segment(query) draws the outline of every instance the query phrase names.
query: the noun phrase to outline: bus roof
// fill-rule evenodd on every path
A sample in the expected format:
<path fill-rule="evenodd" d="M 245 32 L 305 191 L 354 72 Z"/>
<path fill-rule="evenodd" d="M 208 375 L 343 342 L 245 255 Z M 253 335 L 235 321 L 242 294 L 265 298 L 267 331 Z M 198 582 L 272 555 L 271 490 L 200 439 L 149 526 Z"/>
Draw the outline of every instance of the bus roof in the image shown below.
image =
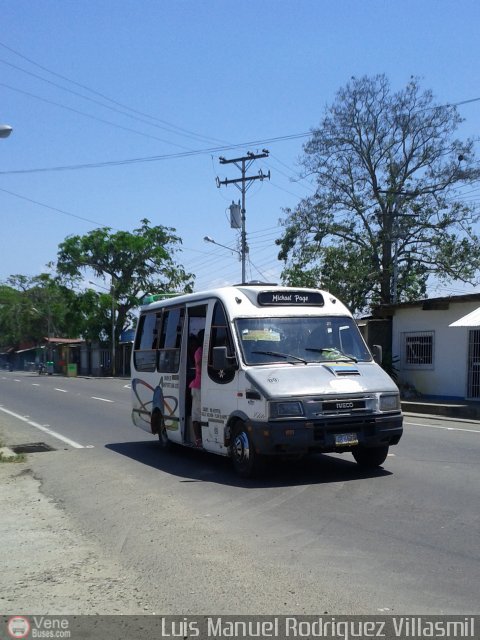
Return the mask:
<path fill-rule="evenodd" d="M 153 309 L 174 306 L 199 302 L 214 298 L 221 300 L 231 316 L 292 315 L 292 311 L 305 313 L 305 315 L 318 314 L 320 310 L 322 315 L 347 315 L 351 317 L 351 313 L 343 303 L 334 296 L 325 290 L 297 287 L 287 287 L 270 284 L 259 284 L 255 283 L 221 287 L 199 292 L 175 295 L 169 294 L 166 298 L 149 301 L 156 296 L 147 297 L 141 310 Z M 159 294 L 160 299 L 165 294 Z"/>

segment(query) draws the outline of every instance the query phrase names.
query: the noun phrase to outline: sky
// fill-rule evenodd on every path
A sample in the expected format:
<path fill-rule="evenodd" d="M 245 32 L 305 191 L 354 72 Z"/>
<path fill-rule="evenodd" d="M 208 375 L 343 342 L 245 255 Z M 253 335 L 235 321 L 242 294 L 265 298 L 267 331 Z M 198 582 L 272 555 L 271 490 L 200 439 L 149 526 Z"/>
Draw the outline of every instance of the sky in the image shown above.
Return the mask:
<path fill-rule="evenodd" d="M 48 0 L 2 0 L 0 44 L 0 123 L 14 127 L 10 136 L 0 140 L 0 282 L 13 274 L 38 275 L 56 258 L 59 244 L 69 235 L 84 235 L 98 226 L 130 231 L 140 226 L 141 219 L 175 228 L 183 243 L 176 260 L 196 276 L 195 291 L 241 281 L 238 230 L 230 228 L 229 205 L 241 197 L 235 185 L 217 187 L 216 180 L 239 178 L 240 173 L 234 165 L 220 165 L 219 157 L 234 158 L 268 149 L 270 157 L 253 162 L 248 175 L 270 172 L 270 180 L 252 182 L 246 197 L 246 227 L 249 253 L 246 270 L 247 279 L 278 282 L 282 266 L 275 241 L 281 234 L 280 219 L 304 197 L 314 192 L 312 183 L 299 177 L 302 147 L 341 87 L 353 76 L 386 74 L 394 90 L 403 89 L 412 75 L 420 77 L 423 88 L 432 90 L 438 104 L 468 101 L 480 97 L 480 2 L 474 0 Z M 476 137 L 480 131 L 480 100 L 458 107 L 465 120 L 460 137 Z M 457 284 L 446 287 L 434 286 L 430 296 L 476 290 Z M 480 188 L 464 195 L 472 202 L 480 201 Z M 206 235 L 232 250 L 203 241 Z"/>

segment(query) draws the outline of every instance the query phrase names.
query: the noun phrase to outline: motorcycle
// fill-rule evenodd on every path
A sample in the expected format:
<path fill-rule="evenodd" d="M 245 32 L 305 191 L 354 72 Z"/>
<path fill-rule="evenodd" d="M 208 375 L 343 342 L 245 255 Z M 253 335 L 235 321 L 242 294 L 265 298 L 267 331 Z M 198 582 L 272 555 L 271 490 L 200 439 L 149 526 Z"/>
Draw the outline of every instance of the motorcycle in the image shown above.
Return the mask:
<path fill-rule="evenodd" d="M 38 374 L 41 375 L 42 375 L 47 373 L 46 365 L 43 363 L 39 363 L 38 368 Z"/>

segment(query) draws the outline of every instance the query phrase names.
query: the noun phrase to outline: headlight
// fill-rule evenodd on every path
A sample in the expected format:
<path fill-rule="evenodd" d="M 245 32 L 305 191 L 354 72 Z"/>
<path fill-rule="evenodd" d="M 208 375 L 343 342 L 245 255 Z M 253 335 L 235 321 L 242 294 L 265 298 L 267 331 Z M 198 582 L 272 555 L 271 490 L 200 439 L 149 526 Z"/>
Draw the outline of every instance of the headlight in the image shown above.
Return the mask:
<path fill-rule="evenodd" d="M 282 418 L 299 417 L 303 416 L 303 407 L 301 402 L 297 401 L 290 401 L 286 402 L 274 402 L 270 403 L 270 418 L 274 419 L 277 418 Z"/>
<path fill-rule="evenodd" d="M 379 407 L 380 411 L 384 412 L 389 411 L 395 411 L 400 409 L 400 401 L 399 394 L 390 394 L 388 395 L 381 395 L 380 398 Z"/>

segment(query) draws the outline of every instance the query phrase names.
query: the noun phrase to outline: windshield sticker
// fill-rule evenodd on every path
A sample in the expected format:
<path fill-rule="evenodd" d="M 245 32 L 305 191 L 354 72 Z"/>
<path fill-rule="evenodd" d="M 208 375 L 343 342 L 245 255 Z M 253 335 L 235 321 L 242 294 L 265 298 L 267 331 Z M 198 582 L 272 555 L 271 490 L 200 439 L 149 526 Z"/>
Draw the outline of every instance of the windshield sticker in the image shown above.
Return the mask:
<path fill-rule="evenodd" d="M 261 330 L 249 330 L 247 329 L 242 332 L 242 341 L 264 341 L 279 342 L 281 337 L 279 332 L 267 329 Z"/>

